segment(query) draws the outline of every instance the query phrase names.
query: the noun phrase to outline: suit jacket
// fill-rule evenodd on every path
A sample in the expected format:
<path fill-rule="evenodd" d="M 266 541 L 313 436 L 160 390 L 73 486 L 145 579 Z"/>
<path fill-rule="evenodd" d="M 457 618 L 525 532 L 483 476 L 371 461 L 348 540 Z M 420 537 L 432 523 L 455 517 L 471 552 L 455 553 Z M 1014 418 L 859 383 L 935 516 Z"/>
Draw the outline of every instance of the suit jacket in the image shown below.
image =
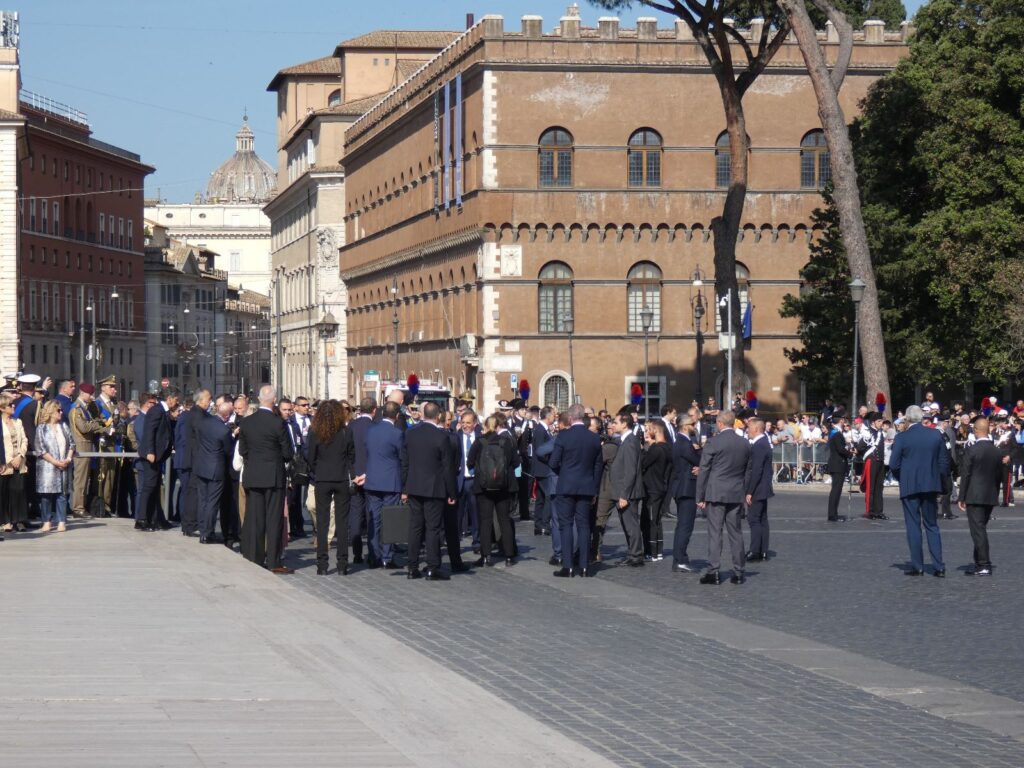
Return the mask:
<path fill-rule="evenodd" d="M 402 481 L 402 492 L 410 496 L 435 499 L 455 498 L 456 490 L 448 469 L 451 465 L 451 442 L 443 429 L 429 422 L 425 422 L 415 427 L 408 429 L 405 434 L 406 449 L 402 455 L 401 477 Z"/>
<path fill-rule="evenodd" d="M 533 449 L 533 457 L 537 457 L 539 448 L 549 442 L 553 439 L 548 430 L 538 422 L 533 429 L 532 447 Z M 551 477 L 554 473 L 547 463 L 543 461 L 532 461 L 530 464 L 532 475 L 537 478 Z"/>
<path fill-rule="evenodd" d="M 227 466 L 233 455 L 233 442 L 229 431 L 218 417 L 202 412 L 198 419 L 194 413 L 190 418 L 191 429 L 197 440 L 192 447 L 193 471 L 197 477 L 207 480 L 225 480 L 227 476 Z"/>
<path fill-rule="evenodd" d="M 364 490 L 385 493 L 399 493 L 402 489 L 402 468 L 405 461 L 406 446 L 405 435 L 397 426 L 383 419 L 367 429 L 366 438 L 367 464 Z"/>
<path fill-rule="evenodd" d="M 174 452 L 173 465 L 175 470 L 184 471 L 190 471 L 192 467 L 191 448 L 190 438 L 191 434 L 189 423 L 195 409 L 181 412 L 174 424 Z"/>
<path fill-rule="evenodd" d="M 240 428 L 238 450 L 244 461 L 244 471 L 242 477 L 243 488 L 251 489 L 274 488 L 286 488 L 285 464 L 293 458 L 293 445 L 283 420 L 273 412 L 262 407 L 253 414 L 246 417 Z"/>
<path fill-rule="evenodd" d="M 348 424 L 348 428 L 352 437 L 354 448 L 354 455 L 352 469 L 354 477 L 367 473 L 367 448 L 366 441 L 367 433 L 374 423 L 372 417 L 359 415 Z"/>
<path fill-rule="evenodd" d="M 554 441 L 554 445 L 547 464 L 558 476 L 555 492 L 559 495 L 591 496 L 596 497 L 599 492 L 603 467 L 603 458 L 600 439 L 597 434 L 591 432 L 582 424 L 574 424 L 567 429 L 560 431 Z"/>
<path fill-rule="evenodd" d="M 172 448 L 172 440 L 170 419 L 168 413 L 159 403 L 154 403 L 145 414 L 143 432 L 140 441 L 139 456 L 144 459 L 147 455 L 153 454 L 156 458 L 155 464 L 159 464 L 166 460 L 171 454 Z"/>
<path fill-rule="evenodd" d="M 355 461 L 355 448 L 352 431 L 348 426 L 343 426 L 328 442 L 322 443 L 312 428 L 308 433 L 308 454 L 311 472 L 316 482 L 348 483 Z"/>
<path fill-rule="evenodd" d="M 774 497 L 772 482 L 773 475 L 772 466 L 772 448 L 770 440 L 765 435 L 759 437 L 751 446 L 751 471 L 746 486 L 746 493 L 751 496 L 753 500 L 759 501 Z"/>
<path fill-rule="evenodd" d="M 1004 455 L 991 440 L 979 440 L 965 449 L 961 457 L 961 468 L 959 500 L 969 505 L 994 506 L 999 502 L 999 490 L 1005 470 L 1005 466 L 1002 461 Z"/>
<path fill-rule="evenodd" d="M 853 455 L 851 450 L 847 446 L 843 433 L 839 430 L 835 430 L 829 435 L 828 442 L 829 451 L 827 465 L 827 472 L 830 474 L 846 474 L 849 468 L 849 460 Z"/>
<path fill-rule="evenodd" d="M 619 446 L 619 441 L 613 438 L 609 438 L 602 441 L 602 474 L 598 497 L 602 500 L 608 500 L 613 499 L 611 488 L 611 467 L 617 454 Z"/>
<path fill-rule="evenodd" d="M 642 448 L 639 440 L 633 432 L 628 434 L 622 439 L 610 469 L 610 491 L 613 499 L 641 500 L 644 496 L 644 489 L 641 468 L 641 462 Z"/>
<path fill-rule="evenodd" d="M 482 436 L 482 428 L 477 424 L 473 433 L 472 444 L 469 451 L 466 450 L 466 436 L 461 429 L 452 433 L 456 439 L 452 443 L 457 453 L 452 457 L 457 467 L 456 477 L 457 481 L 457 489 L 460 493 L 465 485 L 469 485 L 476 492 L 473 477 L 467 478 L 464 471 L 467 465 L 472 474 L 473 467 L 468 465 L 469 454 Z"/>
<path fill-rule="evenodd" d="M 942 489 L 942 475 L 950 472 L 950 458 L 941 434 L 937 431 L 920 424 L 912 424 L 905 432 L 898 433 L 893 444 L 890 459 L 890 468 L 895 478 L 899 481 L 901 498 L 916 494 L 931 493 L 940 493 Z"/>
<path fill-rule="evenodd" d="M 744 501 L 745 490 L 751 471 L 751 448 L 746 438 L 739 436 L 733 429 L 725 429 L 710 439 L 702 450 L 700 469 L 697 479 L 697 501 L 725 504 L 738 504 Z"/>
<path fill-rule="evenodd" d="M 692 469 L 700 465 L 700 454 L 694 447 L 690 437 L 684 433 L 680 431 L 672 448 L 673 470 L 673 485 L 671 491 L 673 498 L 696 498 L 696 491 L 697 477 L 693 475 Z"/>

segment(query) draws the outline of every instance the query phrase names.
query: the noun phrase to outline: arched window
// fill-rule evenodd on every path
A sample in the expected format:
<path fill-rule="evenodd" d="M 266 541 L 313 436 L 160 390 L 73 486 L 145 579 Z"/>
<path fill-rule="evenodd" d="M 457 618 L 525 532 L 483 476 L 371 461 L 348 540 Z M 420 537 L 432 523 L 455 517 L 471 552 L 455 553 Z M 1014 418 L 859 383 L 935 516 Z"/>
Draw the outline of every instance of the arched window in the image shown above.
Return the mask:
<path fill-rule="evenodd" d="M 628 273 L 627 301 L 628 309 L 628 333 L 644 333 L 642 313 L 646 306 L 654 313 L 649 332 L 658 333 L 661 329 L 661 287 L 662 271 L 651 262 L 642 262 L 633 266 Z"/>
<path fill-rule="evenodd" d="M 731 180 L 731 162 L 730 139 L 727 131 L 723 131 L 719 136 L 716 142 L 715 156 L 716 160 L 716 187 L 721 188 L 729 188 Z"/>
<path fill-rule="evenodd" d="M 831 179 L 830 155 L 823 131 L 819 130 L 813 130 L 806 134 L 801 141 L 801 187 L 807 189 L 823 189 Z"/>
<path fill-rule="evenodd" d="M 552 262 L 543 267 L 539 275 L 540 282 L 538 299 L 539 321 L 539 333 L 568 333 L 573 321 L 573 287 L 572 283 L 573 273 L 569 266 L 560 262 Z"/>
<path fill-rule="evenodd" d="M 332 107 L 339 106 L 342 102 L 340 89 L 336 89 L 329 94 L 328 99 L 328 107 Z"/>
<path fill-rule="evenodd" d="M 570 405 L 569 401 L 570 395 L 568 382 L 564 376 L 557 374 L 552 374 L 545 380 L 543 388 L 543 404 L 555 406 L 559 412 L 566 410 Z"/>
<path fill-rule="evenodd" d="M 661 185 L 661 168 L 662 140 L 660 135 L 652 129 L 640 129 L 632 134 L 629 141 L 628 156 L 628 186 L 633 187 L 657 187 Z"/>
<path fill-rule="evenodd" d="M 540 187 L 572 187 L 572 154 L 573 140 L 571 134 L 561 128 L 553 128 L 544 132 L 540 138 L 538 159 L 539 183 Z"/>
<path fill-rule="evenodd" d="M 740 317 L 744 317 L 749 299 L 749 288 L 750 274 L 748 268 L 740 262 L 736 262 L 736 275 L 738 295 L 740 304 Z M 725 331 L 722 322 L 723 313 L 720 311 L 714 313 L 716 320 L 716 332 L 721 333 Z M 742 329 L 733 327 L 734 333 L 740 333 Z M 724 291 L 721 295 L 725 295 Z"/>

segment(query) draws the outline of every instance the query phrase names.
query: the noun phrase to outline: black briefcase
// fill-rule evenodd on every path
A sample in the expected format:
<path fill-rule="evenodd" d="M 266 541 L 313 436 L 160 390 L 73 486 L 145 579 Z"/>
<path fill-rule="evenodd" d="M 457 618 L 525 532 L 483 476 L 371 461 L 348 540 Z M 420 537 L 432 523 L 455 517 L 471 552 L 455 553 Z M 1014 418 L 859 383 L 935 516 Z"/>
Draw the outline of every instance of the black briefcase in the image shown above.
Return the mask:
<path fill-rule="evenodd" d="M 381 534 L 382 544 L 404 544 L 408 542 L 410 510 L 408 505 L 392 505 L 382 507 L 382 530 Z"/>

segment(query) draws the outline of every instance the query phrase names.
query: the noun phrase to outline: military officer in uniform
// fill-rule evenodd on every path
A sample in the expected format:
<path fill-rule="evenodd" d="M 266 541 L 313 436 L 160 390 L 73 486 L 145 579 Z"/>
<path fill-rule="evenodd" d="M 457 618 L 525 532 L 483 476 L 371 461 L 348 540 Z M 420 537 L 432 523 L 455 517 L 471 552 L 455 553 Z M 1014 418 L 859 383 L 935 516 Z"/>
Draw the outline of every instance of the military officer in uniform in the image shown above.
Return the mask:
<path fill-rule="evenodd" d="M 93 402 L 92 415 L 101 422 L 105 430 L 98 440 L 98 451 L 105 453 L 113 453 L 117 448 L 114 436 L 120 421 L 117 403 L 117 384 L 115 375 L 110 375 L 98 382 L 100 394 Z M 107 459 L 99 459 L 97 482 L 97 491 L 103 502 L 103 516 L 108 517 L 115 513 L 114 497 L 117 481 L 119 460 L 113 458 Z"/>
<path fill-rule="evenodd" d="M 86 502 L 90 476 L 95 484 L 95 476 L 92 471 L 92 459 L 82 457 L 83 452 L 96 452 L 96 441 L 105 430 L 101 421 L 92 414 L 90 409 L 95 391 L 93 384 L 84 383 L 79 388 L 79 395 L 69 415 L 69 426 L 75 446 L 72 510 L 73 517 L 83 518 L 88 516 Z"/>

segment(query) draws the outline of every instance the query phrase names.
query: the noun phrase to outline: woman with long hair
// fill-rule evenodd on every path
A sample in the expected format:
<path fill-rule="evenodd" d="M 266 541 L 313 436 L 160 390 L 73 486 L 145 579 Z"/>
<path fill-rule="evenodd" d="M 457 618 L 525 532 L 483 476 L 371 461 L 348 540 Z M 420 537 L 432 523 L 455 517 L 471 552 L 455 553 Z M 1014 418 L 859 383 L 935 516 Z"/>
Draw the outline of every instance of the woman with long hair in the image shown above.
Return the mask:
<path fill-rule="evenodd" d="M 13 416 L 15 404 L 14 399 L 4 393 L 0 398 L 0 424 L 3 451 L 0 455 L 0 524 L 6 532 L 15 529 L 19 531 L 27 530 L 28 513 L 24 488 L 27 470 L 28 441 L 21 421 Z"/>
<path fill-rule="evenodd" d="M 491 565 L 490 556 L 493 538 L 493 525 L 496 517 L 501 533 L 501 544 L 506 566 L 514 565 L 515 549 L 514 532 L 510 515 L 512 497 L 518 487 L 514 469 L 521 463 L 515 439 L 507 429 L 507 419 L 502 413 L 495 413 L 483 421 L 483 433 L 473 444 L 467 457 L 467 466 L 474 471 L 473 490 L 477 500 L 480 537 L 480 559 L 474 564 L 479 567 Z"/>
<path fill-rule="evenodd" d="M 666 426 L 662 419 L 652 419 L 646 426 L 647 447 L 643 455 L 642 470 L 645 494 L 641 517 L 641 530 L 643 537 L 645 553 L 645 560 L 657 561 L 663 559 L 663 529 L 662 520 L 671 483 L 672 467 L 672 453 Z"/>
<path fill-rule="evenodd" d="M 337 400 L 322 401 L 309 429 L 308 448 L 310 472 L 313 479 L 317 516 L 316 534 L 317 542 L 317 575 L 327 575 L 329 560 L 329 537 L 332 503 L 337 537 L 337 566 L 339 575 L 347 575 L 349 541 L 345 533 L 348 529 L 349 502 L 349 487 L 355 456 L 354 442 L 347 424 L 347 412 Z"/>
<path fill-rule="evenodd" d="M 60 401 L 50 400 L 41 408 L 40 423 L 35 435 L 35 449 L 38 459 L 36 466 L 36 490 L 39 496 L 43 524 L 41 532 L 50 532 L 52 522 L 56 521 L 58 533 L 66 531 L 67 506 L 67 495 L 70 491 L 70 468 L 74 454 L 74 448 L 68 426 L 62 423 L 62 413 Z"/>

